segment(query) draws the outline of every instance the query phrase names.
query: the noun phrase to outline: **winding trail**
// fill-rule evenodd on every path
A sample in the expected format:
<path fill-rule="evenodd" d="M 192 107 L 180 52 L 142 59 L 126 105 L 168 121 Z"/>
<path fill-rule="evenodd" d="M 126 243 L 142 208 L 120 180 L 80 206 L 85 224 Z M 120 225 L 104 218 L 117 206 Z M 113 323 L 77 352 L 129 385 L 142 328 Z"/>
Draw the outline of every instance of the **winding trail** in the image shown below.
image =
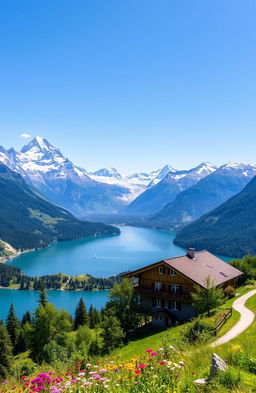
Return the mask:
<path fill-rule="evenodd" d="M 241 315 L 239 320 L 228 332 L 218 339 L 211 344 L 210 345 L 211 347 L 215 347 L 219 345 L 223 344 L 231 340 L 239 335 L 244 331 L 253 323 L 255 316 L 255 314 L 245 306 L 245 302 L 251 297 L 256 294 L 256 289 L 255 289 L 238 298 L 238 299 L 233 302 L 232 308 L 239 312 Z"/>

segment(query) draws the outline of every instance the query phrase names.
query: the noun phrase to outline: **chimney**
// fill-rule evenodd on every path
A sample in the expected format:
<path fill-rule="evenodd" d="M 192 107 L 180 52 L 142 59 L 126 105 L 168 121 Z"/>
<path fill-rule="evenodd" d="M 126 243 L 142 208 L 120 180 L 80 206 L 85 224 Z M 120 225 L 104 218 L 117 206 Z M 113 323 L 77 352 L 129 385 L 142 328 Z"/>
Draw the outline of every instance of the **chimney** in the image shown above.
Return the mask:
<path fill-rule="evenodd" d="M 195 259 L 195 248 L 188 248 L 187 251 L 187 257 L 191 259 Z"/>

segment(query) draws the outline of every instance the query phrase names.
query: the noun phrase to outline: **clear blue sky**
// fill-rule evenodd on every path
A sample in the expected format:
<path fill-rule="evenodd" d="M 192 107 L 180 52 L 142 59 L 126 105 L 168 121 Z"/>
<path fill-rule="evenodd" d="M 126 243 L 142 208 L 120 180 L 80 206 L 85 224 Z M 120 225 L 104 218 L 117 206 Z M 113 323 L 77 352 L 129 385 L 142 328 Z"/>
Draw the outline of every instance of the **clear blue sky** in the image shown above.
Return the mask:
<path fill-rule="evenodd" d="M 20 138 L 20 134 L 26 133 L 45 137 L 76 163 L 90 170 L 106 166 L 113 166 L 122 171 L 148 171 L 168 163 L 179 168 L 186 168 L 206 160 L 219 164 L 229 161 L 256 162 L 256 0 L 111 0 L 44 0 L 0 1 L 0 145 L 19 147 L 29 140 Z"/>

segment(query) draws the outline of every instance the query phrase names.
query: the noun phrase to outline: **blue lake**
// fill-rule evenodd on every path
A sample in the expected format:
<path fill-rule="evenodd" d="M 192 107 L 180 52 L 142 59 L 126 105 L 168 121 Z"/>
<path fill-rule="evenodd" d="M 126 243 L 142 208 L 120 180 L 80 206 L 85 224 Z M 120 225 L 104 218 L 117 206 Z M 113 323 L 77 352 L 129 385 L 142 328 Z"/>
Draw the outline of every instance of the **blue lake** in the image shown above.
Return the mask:
<path fill-rule="evenodd" d="M 80 240 L 54 243 L 50 247 L 36 251 L 22 254 L 14 259 L 11 264 L 21 268 L 27 276 L 38 276 L 62 272 L 71 275 L 83 274 L 87 273 L 97 277 L 105 277 L 123 272 L 129 270 L 138 268 L 146 264 L 149 264 L 165 258 L 176 256 L 184 254 L 184 249 L 173 244 L 175 233 L 170 231 L 126 226 L 120 226 L 121 235 L 96 237 Z"/>
<path fill-rule="evenodd" d="M 184 249 L 173 244 L 174 232 L 162 230 L 124 226 L 120 226 L 121 235 L 117 236 L 105 236 L 74 241 L 54 243 L 48 248 L 23 254 L 17 257 L 10 262 L 11 265 L 20 267 L 26 275 L 33 276 L 38 276 L 62 272 L 71 275 L 83 274 L 87 273 L 97 277 L 105 277 L 129 270 L 135 269 L 162 259 L 184 254 Z M 76 306 L 81 296 L 83 297 L 88 309 L 92 303 L 98 309 L 104 306 L 107 300 L 107 291 L 91 292 L 76 292 L 48 291 L 49 300 L 59 308 L 64 308 L 73 314 Z M 4 289 L 0 289 L 0 319 L 5 319 L 9 308 L 12 302 L 18 315 L 20 318 L 27 310 L 34 311 L 37 305 L 38 293 L 35 291 L 21 291 Z"/>

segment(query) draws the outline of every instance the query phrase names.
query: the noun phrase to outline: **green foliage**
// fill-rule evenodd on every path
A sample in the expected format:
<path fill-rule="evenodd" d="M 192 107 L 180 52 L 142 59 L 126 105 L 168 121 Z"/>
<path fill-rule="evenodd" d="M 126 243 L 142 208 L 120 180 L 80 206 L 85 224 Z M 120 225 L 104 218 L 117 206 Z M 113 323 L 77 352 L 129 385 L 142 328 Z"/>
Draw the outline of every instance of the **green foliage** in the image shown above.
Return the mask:
<path fill-rule="evenodd" d="M 67 211 L 51 203 L 42 197 L 26 184 L 21 177 L 21 176 L 7 168 L 4 164 L 0 163 L 0 238 L 17 249 L 31 249 L 44 247 L 57 240 L 65 240 L 76 239 L 94 235 L 97 232 L 103 234 L 111 234 L 120 232 L 118 228 L 98 223 L 80 221 Z"/>
<path fill-rule="evenodd" d="M 231 265 L 244 273 L 242 276 L 238 277 L 237 281 L 239 285 L 243 284 L 248 280 L 255 280 L 256 278 L 256 257 L 252 255 L 246 255 L 241 259 L 237 259 L 230 262 Z"/>
<path fill-rule="evenodd" d="M 49 359 L 49 352 L 52 351 L 54 352 L 58 345 L 59 345 L 65 348 L 67 344 L 68 332 L 70 332 L 71 328 L 70 316 L 65 310 L 59 311 L 50 303 L 46 303 L 45 306 L 40 305 L 35 313 L 35 319 L 28 332 L 30 339 L 31 356 L 34 361 L 40 363 Z M 49 345 L 53 341 L 56 343 L 49 346 Z"/>
<path fill-rule="evenodd" d="M 10 337 L 7 330 L 5 326 L 1 321 L 0 324 L 0 377 L 2 378 L 6 378 L 11 367 L 12 359 L 12 349 Z"/>
<path fill-rule="evenodd" d="M 86 280 L 79 277 L 82 276 L 69 277 L 68 275 L 60 274 L 47 275 L 38 277 L 30 277 L 25 275 L 20 269 L 13 266 L 8 265 L 4 264 L 0 264 L 0 286 L 3 286 L 7 288 L 15 285 L 18 289 L 22 290 L 26 290 L 30 289 L 39 290 L 43 287 L 47 290 L 54 289 L 77 290 L 91 291 L 92 290 L 103 290 L 113 288 L 115 283 L 119 283 L 121 279 L 119 275 L 106 278 L 96 278 L 90 275 L 86 275 Z"/>
<path fill-rule="evenodd" d="M 100 334 L 101 339 L 102 337 L 103 343 L 103 353 L 109 353 L 115 349 L 121 346 L 122 346 L 125 335 L 120 322 L 114 314 L 113 310 L 109 310 L 104 316 L 104 317 L 103 321 L 101 325 L 102 330 Z"/>
<path fill-rule="evenodd" d="M 18 353 L 17 352 L 17 347 L 20 336 L 20 334 L 21 328 L 20 323 L 15 313 L 14 307 L 12 303 L 7 317 L 6 324 L 7 330 L 9 334 L 10 338 L 13 348 L 14 354 Z"/>
<path fill-rule="evenodd" d="M 131 283 L 128 279 L 124 279 L 120 284 L 115 284 L 114 288 L 110 291 L 109 296 L 109 300 L 106 306 L 106 311 L 112 310 L 113 313 L 118 319 L 126 337 L 128 336 L 128 332 L 138 327 L 142 317 L 140 313 L 140 307 L 138 302 L 138 298 Z"/>
<path fill-rule="evenodd" d="M 94 329 L 101 321 L 101 313 L 97 311 L 97 309 L 91 305 L 89 311 L 90 328 L 90 329 Z"/>
<path fill-rule="evenodd" d="M 214 335 L 214 331 L 215 327 L 213 323 L 200 320 L 201 319 L 196 319 L 196 320 L 187 326 L 183 331 L 183 335 L 185 339 L 186 340 L 191 344 L 193 344 L 198 341 L 203 342 L 207 341 L 210 338 Z"/>
<path fill-rule="evenodd" d="M 220 372 L 217 377 L 218 382 L 223 386 L 226 388 L 231 390 L 238 387 L 241 383 L 241 374 L 239 368 L 238 370 L 231 367 L 229 367 L 226 372 Z"/>
<path fill-rule="evenodd" d="M 89 323 L 89 318 L 83 298 L 80 298 L 80 299 L 75 311 L 74 328 L 76 330 L 77 330 L 79 326 L 88 325 Z"/>
<path fill-rule="evenodd" d="M 206 278 L 205 283 L 205 287 L 207 288 L 203 288 L 199 286 L 195 286 L 195 292 L 191 293 L 193 300 L 193 305 L 199 313 L 202 313 L 207 312 L 209 317 L 210 313 L 210 310 L 218 307 L 222 304 L 223 304 L 225 299 L 224 297 L 223 290 L 220 288 L 214 286 L 214 282 L 211 278 L 210 276 Z"/>
<path fill-rule="evenodd" d="M 45 292 L 45 288 L 42 284 L 41 290 L 40 288 L 39 300 L 40 301 L 38 301 L 41 306 L 44 307 L 46 306 L 47 302 L 47 296 L 48 298 L 46 291 Z"/>

